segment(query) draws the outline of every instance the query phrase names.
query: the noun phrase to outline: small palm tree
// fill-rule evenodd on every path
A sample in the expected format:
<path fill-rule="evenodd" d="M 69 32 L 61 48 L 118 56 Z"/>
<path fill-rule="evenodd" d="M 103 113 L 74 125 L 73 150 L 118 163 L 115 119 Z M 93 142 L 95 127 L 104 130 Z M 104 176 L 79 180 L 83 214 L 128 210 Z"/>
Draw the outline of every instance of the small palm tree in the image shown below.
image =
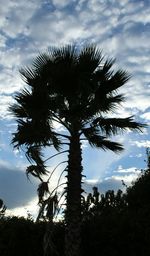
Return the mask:
<path fill-rule="evenodd" d="M 41 175 L 45 173 L 45 168 L 40 157 L 40 150 L 41 148 L 53 145 L 58 152 L 64 143 L 68 145 L 69 149 L 67 168 L 66 209 L 65 215 L 66 227 L 66 256 L 81 256 L 81 215 L 82 173 L 83 169 L 82 164 L 82 140 L 87 140 L 90 146 L 105 150 L 110 150 L 117 153 L 123 150 L 122 145 L 109 139 L 110 137 L 128 129 L 133 130 L 140 130 L 145 126 L 134 121 L 133 117 L 121 118 L 114 118 L 110 116 L 120 105 L 124 99 L 123 95 L 118 93 L 118 89 L 124 85 L 128 81 L 130 77 L 127 72 L 120 69 L 115 72 L 112 68 L 114 63 L 113 59 L 105 60 L 100 50 L 92 45 L 86 46 L 79 50 L 74 45 L 70 45 L 60 48 L 51 48 L 48 53 L 41 54 L 34 60 L 31 68 L 22 68 L 20 72 L 27 87 L 15 95 L 16 102 L 10 109 L 17 118 L 18 126 L 17 130 L 13 135 L 12 141 L 15 146 L 20 147 L 24 145 L 27 149 L 27 154 L 37 160 L 38 164 L 34 171 L 34 175 Z M 64 127 L 64 131 L 59 134 L 54 125 L 54 121 L 60 124 Z M 33 147 L 36 151 L 36 157 L 33 157 Z"/>

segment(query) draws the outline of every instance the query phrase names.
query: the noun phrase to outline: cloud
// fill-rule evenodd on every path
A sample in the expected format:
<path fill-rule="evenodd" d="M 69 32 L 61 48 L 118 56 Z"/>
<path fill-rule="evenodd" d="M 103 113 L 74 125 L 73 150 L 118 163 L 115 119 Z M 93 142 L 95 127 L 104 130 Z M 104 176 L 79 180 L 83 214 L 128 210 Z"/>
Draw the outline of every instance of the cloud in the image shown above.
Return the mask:
<path fill-rule="evenodd" d="M 86 173 L 87 179 L 91 179 L 95 180 L 104 178 L 106 176 L 111 175 L 111 174 L 117 167 L 122 161 L 129 162 L 129 155 L 134 153 L 135 151 L 135 158 L 137 154 L 141 154 L 141 152 L 136 152 L 136 147 L 133 150 L 133 146 L 138 146 L 137 145 L 137 144 L 133 142 L 133 138 L 137 138 L 137 137 L 141 138 L 140 135 L 132 132 L 130 133 L 125 133 L 119 136 L 114 136 L 114 138 L 110 138 L 114 141 L 118 142 L 122 144 L 124 148 L 124 151 L 119 154 L 114 153 L 110 151 L 103 151 L 102 149 L 98 149 L 92 148 L 88 145 L 88 146 L 83 148 L 83 161 L 84 173 Z M 140 164 L 140 160 L 138 164 L 136 159 L 132 160 L 135 161 L 138 167 Z"/>
<path fill-rule="evenodd" d="M 132 167 L 125 169 L 121 166 L 118 167 L 118 170 L 114 171 L 116 173 L 121 173 L 128 174 L 126 173 L 132 174 L 136 174 L 136 175 L 140 173 L 141 173 L 141 171 L 136 169 L 136 167 Z"/>
<path fill-rule="evenodd" d="M 3 17 L 2 21 L 1 22 L 1 29 L 6 36 L 10 38 L 15 38 L 21 34 L 27 35 L 28 33 L 27 24 L 30 19 L 37 10 L 40 3 L 40 1 L 27 1 L 27 2 L 23 0 L 19 1 L 19 2 L 15 0 L 13 1 L 7 0 L 9 1 L 4 1 L 4 3 L 2 5 L 6 6 L 1 10 L 1 17 Z"/>
<path fill-rule="evenodd" d="M 99 192 L 101 193 L 99 194 L 103 194 L 107 191 L 110 190 L 114 190 L 116 192 L 117 190 L 122 188 L 121 182 L 112 180 L 111 181 L 109 180 L 105 181 L 95 183 L 91 182 L 92 183 L 86 182 L 83 184 L 84 193 L 85 191 L 84 196 L 86 197 L 88 193 L 92 193 L 93 192 L 92 188 L 95 186 L 97 187 Z"/>
<path fill-rule="evenodd" d="M 98 187 L 98 189 L 100 193 L 104 193 L 108 190 L 114 190 L 115 192 L 119 189 L 125 191 L 125 186 L 123 186 L 123 182 L 126 186 L 129 186 L 138 178 L 141 173 L 141 171 L 136 169 L 135 167 L 132 167 L 124 169 L 120 165 L 116 171 L 114 171 L 115 174 L 104 178 L 100 180 L 96 179 L 85 179 L 83 185 L 83 187 L 86 193 L 88 193 L 92 192 L 92 187 L 94 186 Z"/>
<path fill-rule="evenodd" d="M 70 4 L 70 0 L 61 0 L 63 1 L 56 0 L 52 0 L 52 2 L 56 9 L 57 8 L 63 8 Z M 76 1 L 77 0 L 73 0 L 72 3 Z"/>
<path fill-rule="evenodd" d="M 2 198 L 4 202 L 8 209 L 12 209 L 17 207 L 24 206 L 27 204 L 36 197 L 36 182 L 32 183 L 28 181 L 26 176 L 24 172 L 14 166 L 12 166 L 9 164 L 5 162 L 0 161 L 0 198 Z"/>
<path fill-rule="evenodd" d="M 6 37 L 2 35 L 0 35 L 0 48 L 5 47 L 6 39 Z"/>
<path fill-rule="evenodd" d="M 134 141 L 130 142 L 133 144 L 131 145 L 135 145 L 140 148 L 142 147 L 146 148 L 150 147 L 150 141 L 148 140 L 143 140 L 139 141 Z"/>
<path fill-rule="evenodd" d="M 90 183 L 87 179 L 83 185 L 84 190 L 86 194 L 94 192 L 92 190 L 92 189 L 95 185 L 97 187 L 99 192 L 102 194 L 109 190 L 114 190 L 115 192 L 119 189 L 124 190 L 123 186 L 122 185 L 122 181 L 118 179 L 114 178 L 116 177 L 111 177 L 109 178 L 105 178 L 105 179 L 101 181 L 95 182 L 91 180 Z"/>
<path fill-rule="evenodd" d="M 148 121 L 150 121 L 150 112 L 146 112 L 140 116 L 142 118 Z"/>
<path fill-rule="evenodd" d="M 136 107 L 143 112 L 149 107 L 149 99 L 144 90 L 148 90 L 144 81 L 146 76 L 148 81 L 149 64 L 147 50 L 148 50 L 147 43 L 149 36 L 149 11 L 145 2 L 139 1 L 138 3 L 127 1 L 118 2 L 114 1 L 109 2 L 93 0 L 89 1 L 74 1 L 70 4 L 69 0 L 57 1 L 59 0 L 47 1 L 22 1 L 7 1 L 1 11 L 1 15 L 4 19 L 1 25 L 2 33 L 0 39 L 1 44 L 4 49 L 1 53 L 0 60 L 3 69 L 0 75 L 1 89 L 7 93 L 12 93 L 22 87 L 23 83 L 20 81 L 18 71 L 19 67 L 30 63 L 32 58 L 36 56 L 39 51 L 44 50 L 50 45 L 57 45 L 74 42 L 78 42 L 79 45 L 85 42 L 96 42 L 100 47 L 104 48 L 105 52 L 118 59 L 121 65 L 130 67 L 130 72 L 134 71 L 134 79 L 125 89 L 128 100 L 124 108 L 130 107 Z M 143 74 L 138 75 L 139 71 L 144 70 Z M 108 9 L 108 4 L 112 7 Z M 6 106 L 3 110 L 3 114 L 6 108 Z M 141 53 L 141 46 L 143 49 Z"/>
<path fill-rule="evenodd" d="M 35 198 L 26 204 L 23 205 L 25 206 L 20 207 L 16 207 L 12 209 L 7 209 L 6 211 L 6 215 L 9 216 L 24 216 L 26 219 L 28 216 L 28 214 L 32 214 L 31 215 L 35 220 L 38 214 L 39 208 L 38 203 L 38 199 L 36 196 Z"/>
<path fill-rule="evenodd" d="M 138 177 L 137 174 L 132 174 L 134 173 L 126 175 L 118 176 L 113 176 L 107 179 L 110 181 L 114 181 L 112 180 L 117 181 L 123 182 L 122 181 L 127 185 L 127 186 L 133 182 Z"/>
<path fill-rule="evenodd" d="M 130 158 L 136 157 L 139 158 L 143 157 L 143 155 L 144 154 L 140 153 L 136 155 L 129 155 Z"/>

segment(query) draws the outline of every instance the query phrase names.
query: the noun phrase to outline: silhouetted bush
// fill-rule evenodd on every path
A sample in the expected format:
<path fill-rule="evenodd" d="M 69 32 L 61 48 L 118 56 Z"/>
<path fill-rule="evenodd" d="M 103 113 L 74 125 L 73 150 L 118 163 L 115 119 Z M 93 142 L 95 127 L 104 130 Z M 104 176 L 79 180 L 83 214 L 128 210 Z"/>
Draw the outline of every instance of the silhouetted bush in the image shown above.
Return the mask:
<path fill-rule="evenodd" d="M 82 207 L 82 214 L 83 218 L 82 225 L 82 246 L 83 256 L 91 255 L 98 256 L 100 255 L 105 256 L 149 256 L 150 254 L 150 175 L 150 171 L 148 168 L 135 182 L 132 186 L 127 189 L 126 194 L 119 190 L 116 194 L 111 190 L 107 191 L 101 198 L 99 193 L 95 187 L 94 192 L 95 194 L 89 196 L 88 199 L 84 200 Z M 0 220 L 0 255 L 5 256 L 44 256 L 43 245 L 43 240 L 48 227 L 48 222 L 42 222 L 34 223 L 31 219 L 27 219 L 15 217 L 7 217 L 3 216 Z M 57 249 L 57 254 L 50 252 L 48 256 L 64 256 L 64 239 L 65 225 L 62 221 L 61 223 L 54 223 L 49 226 L 52 232 L 51 238 L 55 248 Z M 91 209 L 90 204 L 94 204 Z"/>

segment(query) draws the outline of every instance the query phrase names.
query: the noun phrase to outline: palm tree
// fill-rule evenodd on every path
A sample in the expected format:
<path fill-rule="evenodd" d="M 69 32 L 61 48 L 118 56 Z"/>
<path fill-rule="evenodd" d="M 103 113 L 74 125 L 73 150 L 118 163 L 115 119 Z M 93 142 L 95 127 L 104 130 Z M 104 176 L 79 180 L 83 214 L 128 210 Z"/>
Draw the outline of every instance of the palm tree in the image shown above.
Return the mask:
<path fill-rule="evenodd" d="M 17 147 L 25 146 L 27 150 L 27 154 L 32 157 L 31 149 L 36 149 L 37 156 L 38 168 L 34 171 L 34 175 L 41 175 L 45 173 L 45 170 L 40 159 L 40 149 L 49 146 L 53 145 L 55 149 L 59 151 L 64 144 L 69 146 L 68 153 L 66 199 L 66 210 L 65 214 L 66 232 L 66 256 L 81 256 L 81 237 L 80 233 L 81 227 L 81 215 L 82 173 L 83 169 L 82 164 L 82 141 L 87 140 L 90 146 L 115 152 L 119 152 L 123 150 L 123 146 L 119 143 L 112 141 L 110 137 L 128 129 L 133 130 L 140 130 L 145 126 L 134 121 L 132 116 L 125 118 L 114 118 L 110 116 L 120 105 L 124 99 L 123 95 L 118 93 L 118 89 L 124 85 L 128 81 L 130 77 L 128 73 L 120 69 L 115 72 L 112 68 L 115 59 L 105 60 L 100 50 L 92 45 L 86 46 L 79 50 L 75 45 L 68 45 L 60 48 L 51 48 L 47 53 L 41 54 L 34 60 L 31 68 L 22 68 L 20 72 L 27 86 L 15 96 L 16 103 L 11 106 L 11 110 L 17 118 L 18 126 L 17 130 L 13 135 L 12 143 Z M 62 125 L 65 130 L 61 133 L 58 132 L 54 125 L 54 121 Z"/>

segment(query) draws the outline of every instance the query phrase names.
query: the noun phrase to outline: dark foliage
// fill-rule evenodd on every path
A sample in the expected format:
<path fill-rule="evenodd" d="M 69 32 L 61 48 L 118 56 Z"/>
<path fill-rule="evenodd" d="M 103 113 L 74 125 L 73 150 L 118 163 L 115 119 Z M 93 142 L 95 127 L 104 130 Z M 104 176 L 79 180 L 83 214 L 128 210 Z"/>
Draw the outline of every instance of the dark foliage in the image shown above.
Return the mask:
<path fill-rule="evenodd" d="M 0 255 L 5 256 L 44 256 L 43 247 L 44 246 L 43 239 L 47 225 L 47 223 L 43 222 L 35 223 L 32 221 L 28 219 L 21 218 L 15 217 L 10 217 L 6 218 L 0 219 Z M 63 256 L 64 246 L 64 232 L 63 225 L 60 223 L 56 223 L 58 224 L 54 224 L 53 231 L 53 240 L 55 244 L 55 245 L 58 249 L 59 255 Z"/>
<path fill-rule="evenodd" d="M 83 256 L 91 255 L 100 256 L 98 255 L 107 256 L 138 256 L 150 256 L 150 245 L 149 247 L 150 237 L 150 170 L 148 167 L 147 169 L 124 194 L 120 189 L 115 194 L 113 190 L 108 190 L 105 194 L 101 195 L 95 186 L 93 189 L 93 193 L 90 193 L 86 199 L 83 198 L 82 209 L 82 246 Z M 48 222 L 42 222 L 34 223 L 31 219 L 17 218 L 18 217 L 8 218 L 0 218 L 0 255 L 7 256 L 18 256 L 22 255 L 29 256 L 44 256 L 43 243 L 48 227 L 51 234 L 51 241 L 56 249 L 57 250 L 53 252 L 49 250 L 48 256 L 64 256 L 64 245 L 65 223 L 52 223 L 49 226 Z"/>
<path fill-rule="evenodd" d="M 42 233 L 43 235 L 44 229 L 44 225 L 39 224 L 39 225 L 36 224 L 29 220 L 25 220 L 24 218 L 11 217 L 13 218 L 5 218 L 0 220 L 0 255 L 7 256 L 18 256 L 22 255 L 31 256 L 43 256 L 42 244 L 43 240 Z"/>

